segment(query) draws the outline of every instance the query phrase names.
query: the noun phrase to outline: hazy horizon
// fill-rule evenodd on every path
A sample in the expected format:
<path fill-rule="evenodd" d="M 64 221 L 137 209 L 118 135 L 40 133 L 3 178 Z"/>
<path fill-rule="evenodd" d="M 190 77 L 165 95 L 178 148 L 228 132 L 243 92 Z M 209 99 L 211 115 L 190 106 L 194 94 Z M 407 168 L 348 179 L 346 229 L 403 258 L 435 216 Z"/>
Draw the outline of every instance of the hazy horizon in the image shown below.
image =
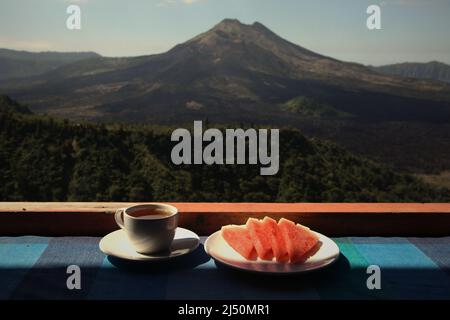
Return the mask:
<path fill-rule="evenodd" d="M 381 65 L 406 62 L 422 62 L 439 61 L 450 65 L 450 42 L 447 37 L 450 26 L 450 0 L 348 0 L 331 3 L 325 0 L 312 1 L 298 0 L 287 0 L 282 3 L 272 0 L 229 0 L 225 2 L 217 0 L 135 0 L 132 5 L 119 0 L 41 0 L 37 6 L 37 1 L 15 0 L 3 0 L 0 5 L 0 48 L 38 52 L 81 52 L 92 51 L 106 57 L 130 57 L 164 53 L 177 44 L 184 42 L 208 30 L 225 18 L 237 19 L 243 23 L 248 24 L 258 21 L 283 38 L 315 52 L 341 60 L 369 65 Z M 80 6 L 82 11 L 82 30 L 69 31 L 65 26 L 67 6 L 73 3 Z M 366 10 L 369 4 L 379 4 L 382 9 L 382 30 L 369 31 L 366 27 Z"/>

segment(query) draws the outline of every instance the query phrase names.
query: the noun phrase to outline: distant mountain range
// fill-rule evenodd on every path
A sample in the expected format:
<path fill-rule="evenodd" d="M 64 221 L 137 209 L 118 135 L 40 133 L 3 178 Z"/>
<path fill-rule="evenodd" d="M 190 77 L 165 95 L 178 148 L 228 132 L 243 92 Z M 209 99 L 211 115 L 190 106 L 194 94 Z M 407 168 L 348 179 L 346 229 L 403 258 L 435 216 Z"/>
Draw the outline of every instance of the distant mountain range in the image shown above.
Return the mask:
<path fill-rule="evenodd" d="M 35 112 L 46 113 L 63 117 L 105 120 L 135 121 L 151 123 L 177 123 L 205 119 L 217 122 L 232 122 L 296 124 L 298 119 L 311 118 L 365 119 L 372 121 L 428 121 L 450 122 L 450 84 L 440 82 L 407 78 L 383 74 L 360 64 L 344 62 L 318 54 L 281 38 L 259 22 L 250 25 L 242 24 L 237 20 L 225 19 L 208 31 L 161 54 L 130 58 L 108 58 L 89 53 L 91 57 L 57 67 L 43 74 L 24 78 L 0 81 L 0 93 L 7 94 L 27 105 Z"/>
<path fill-rule="evenodd" d="M 0 49 L 0 80 L 10 78 L 28 77 L 43 74 L 59 67 L 65 65 L 81 60 L 89 58 L 100 57 L 98 54 L 91 52 L 41 52 L 37 53 L 24 51 L 20 51 L 5 49 Z"/>
<path fill-rule="evenodd" d="M 401 63 L 382 66 L 376 67 L 371 68 L 376 71 L 384 74 L 393 75 L 410 78 L 421 79 L 428 79 L 446 82 L 450 83 L 450 65 L 435 61 L 425 63 Z"/>

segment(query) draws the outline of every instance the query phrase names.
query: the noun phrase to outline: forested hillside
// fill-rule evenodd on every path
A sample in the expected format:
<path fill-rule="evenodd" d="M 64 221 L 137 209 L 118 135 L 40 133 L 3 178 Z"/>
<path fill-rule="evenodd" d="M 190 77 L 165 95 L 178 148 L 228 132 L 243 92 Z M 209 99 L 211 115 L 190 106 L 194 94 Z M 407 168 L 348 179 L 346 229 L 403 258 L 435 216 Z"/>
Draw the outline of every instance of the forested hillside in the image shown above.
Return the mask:
<path fill-rule="evenodd" d="M 263 177 L 259 175 L 259 166 L 174 166 L 169 159 L 174 143 L 169 140 L 172 128 L 117 124 L 103 125 L 70 122 L 29 114 L 27 109 L 6 98 L 1 98 L 0 105 L 0 201 L 58 201 L 248 201 L 252 202 L 279 201 L 295 202 L 300 201 L 318 202 L 323 201 L 450 201 L 449 190 L 432 188 L 412 176 L 398 174 L 385 167 L 356 156 L 333 144 L 318 140 L 308 140 L 297 130 L 286 129 L 280 132 L 280 172 L 274 177 Z"/>

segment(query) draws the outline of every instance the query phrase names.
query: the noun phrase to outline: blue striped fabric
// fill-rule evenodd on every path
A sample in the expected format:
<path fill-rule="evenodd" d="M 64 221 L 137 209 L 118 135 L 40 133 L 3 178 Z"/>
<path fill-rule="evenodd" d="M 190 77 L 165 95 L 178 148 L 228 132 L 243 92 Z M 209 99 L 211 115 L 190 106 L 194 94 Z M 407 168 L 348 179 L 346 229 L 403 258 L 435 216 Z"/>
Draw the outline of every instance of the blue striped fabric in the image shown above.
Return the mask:
<path fill-rule="evenodd" d="M 301 299 L 450 299 L 450 237 L 436 238 L 360 238 L 354 237 L 334 239 L 341 249 L 341 257 L 335 264 L 326 269 L 298 276 L 282 277 L 264 276 L 235 271 L 215 264 L 206 254 L 202 245 L 193 253 L 168 263 L 150 264 L 132 263 L 105 256 L 98 248 L 99 238 L 78 237 L 45 238 L 44 237 L 0 237 L 0 299 L 189 299 L 280 299 L 284 300 Z M 66 267 L 73 264 L 81 267 L 82 290 L 68 290 L 66 284 L 67 276 Z M 369 265 L 378 265 L 381 269 L 381 290 L 368 290 L 366 283 L 368 278 L 367 269 Z"/>

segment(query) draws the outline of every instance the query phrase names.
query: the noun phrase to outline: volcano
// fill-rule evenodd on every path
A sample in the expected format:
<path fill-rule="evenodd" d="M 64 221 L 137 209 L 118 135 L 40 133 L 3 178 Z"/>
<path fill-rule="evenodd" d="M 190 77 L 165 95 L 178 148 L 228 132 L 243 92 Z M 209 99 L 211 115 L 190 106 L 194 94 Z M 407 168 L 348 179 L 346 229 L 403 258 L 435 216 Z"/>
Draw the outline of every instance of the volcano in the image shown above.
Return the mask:
<path fill-rule="evenodd" d="M 98 57 L 86 59 L 62 66 L 45 74 L 26 78 L 0 81 L 0 92 L 7 94 L 26 104 L 35 112 L 73 118 L 91 119 L 101 121 L 124 121 L 154 123 L 180 123 L 206 119 L 216 122 L 283 123 L 295 123 L 297 118 L 320 117 L 398 121 L 427 121 L 450 122 L 450 84 L 436 81 L 405 78 L 379 73 L 363 65 L 340 61 L 311 51 L 282 38 L 260 23 L 244 24 L 234 19 L 225 19 L 208 31 L 174 47 L 166 53 L 130 58 L 114 58 Z"/>

